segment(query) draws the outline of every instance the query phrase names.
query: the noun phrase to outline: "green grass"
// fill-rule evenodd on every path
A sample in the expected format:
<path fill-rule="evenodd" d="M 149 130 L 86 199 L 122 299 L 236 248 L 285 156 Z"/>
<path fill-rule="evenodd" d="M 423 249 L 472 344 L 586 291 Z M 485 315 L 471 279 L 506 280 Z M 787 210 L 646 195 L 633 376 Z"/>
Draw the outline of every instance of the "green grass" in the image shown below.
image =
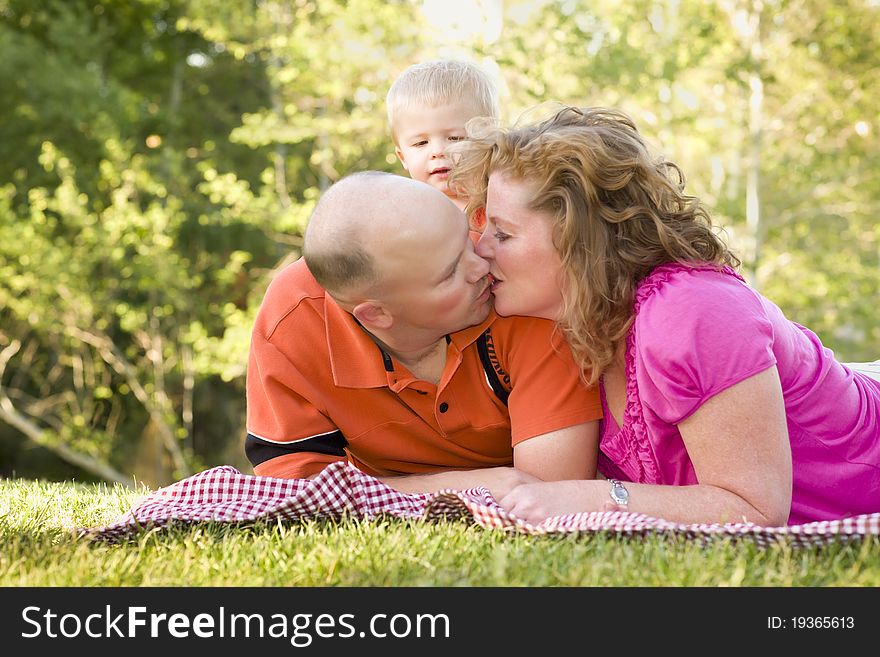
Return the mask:
<path fill-rule="evenodd" d="M 394 520 L 284 523 L 259 523 L 234 527 L 217 524 L 143 532 L 132 540 L 112 546 L 75 537 L 73 528 L 109 524 L 145 494 L 116 487 L 0 479 L 0 585 L 5 586 L 641 586 L 785 586 L 880 586 L 880 540 L 805 548 L 782 543 L 761 549 L 751 542 L 716 541 L 707 546 L 674 537 L 623 538 L 592 535 L 557 537 L 513 536 L 456 521 L 433 523 Z"/>

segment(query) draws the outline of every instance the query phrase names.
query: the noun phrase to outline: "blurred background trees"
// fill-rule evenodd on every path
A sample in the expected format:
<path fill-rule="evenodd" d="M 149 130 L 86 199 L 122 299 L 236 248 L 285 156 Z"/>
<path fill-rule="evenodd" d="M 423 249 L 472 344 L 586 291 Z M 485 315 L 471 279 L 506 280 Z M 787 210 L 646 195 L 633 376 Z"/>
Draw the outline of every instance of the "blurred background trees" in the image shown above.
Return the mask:
<path fill-rule="evenodd" d="M 618 106 L 630 113 L 657 150 L 684 167 L 690 192 L 704 198 L 744 261 L 744 273 L 791 318 L 814 329 L 843 361 L 879 358 L 880 211 L 880 4 L 875 0 L 621 0 L 598 3 L 585 0 L 0 0 L 0 418 L 0 475 L 113 480 L 161 485 L 206 467 L 228 462 L 243 469 L 244 380 L 250 325 L 271 273 L 297 255 L 305 222 L 320 191 L 343 175 L 368 168 L 400 172 L 386 126 L 384 96 L 393 78 L 411 63 L 437 57 L 473 58 L 497 78 L 508 123 L 541 102 Z"/>

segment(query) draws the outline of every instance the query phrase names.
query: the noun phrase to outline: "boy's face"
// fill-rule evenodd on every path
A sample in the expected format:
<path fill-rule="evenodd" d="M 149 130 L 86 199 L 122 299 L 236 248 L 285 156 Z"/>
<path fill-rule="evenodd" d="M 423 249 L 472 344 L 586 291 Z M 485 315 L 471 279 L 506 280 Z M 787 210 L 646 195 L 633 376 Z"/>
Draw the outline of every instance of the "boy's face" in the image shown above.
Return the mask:
<path fill-rule="evenodd" d="M 400 112 L 396 118 L 394 129 L 397 145 L 396 154 L 412 179 L 429 184 L 456 201 L 455 193 L 450 192 L 447 181 L 451 162 L 446 158 L 445 151 L 449 144 L 466 138 L 465 123 L 480 113 L 468 105 L 452 103 L 434 107 L 424 106 L 412 106 Z"/>

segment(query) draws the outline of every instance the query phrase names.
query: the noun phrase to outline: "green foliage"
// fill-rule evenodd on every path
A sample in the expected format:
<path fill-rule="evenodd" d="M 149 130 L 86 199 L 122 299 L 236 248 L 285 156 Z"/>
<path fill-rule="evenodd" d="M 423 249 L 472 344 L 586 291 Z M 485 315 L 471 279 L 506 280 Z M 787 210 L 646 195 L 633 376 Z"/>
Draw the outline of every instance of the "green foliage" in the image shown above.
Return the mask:
<path fill-rule="evenodd" d="M 15 431 L 71 460 L 64 446 L 85 457 L 93 476 L 107 476 L 105 466 L 161 484 L 202 466 L 242 462 L 245 368 L 251 321 L 273 270 L 298 255 L 303 230 L 320 191 L 343 175 L 368 168 L 399 172 L 386 122 L 384 96 L 393 78 L 412 62 L 438 57 L 472 57 L 498 75 L 506 120 L 544 101 L 619 106 L 633 115 L 644 134 L 688 175 L 688 190 L 703 199 L 744 260 L 752 280 L 793 319 L 814 329 L 841 360 L 874 360 L 880 335 L 874 304 L 880 282 L 878 95 L 880 91 L 880 6 L 868 0 L 765 0 L 589 2 L 585 0 L 505 0 L 493 23 L 494 3 L 473 3 L 454 29 L 436 23 L 421 0 L 336 0 L 4 0 L 0 2 L 0 317 L 0 396 L 8 399 L 0 441 Z M 759 221 L 747 222 L 747 200 L 760 208 Z M 156 466 L 149 477 L 137 467 L 145 460 Z"/>

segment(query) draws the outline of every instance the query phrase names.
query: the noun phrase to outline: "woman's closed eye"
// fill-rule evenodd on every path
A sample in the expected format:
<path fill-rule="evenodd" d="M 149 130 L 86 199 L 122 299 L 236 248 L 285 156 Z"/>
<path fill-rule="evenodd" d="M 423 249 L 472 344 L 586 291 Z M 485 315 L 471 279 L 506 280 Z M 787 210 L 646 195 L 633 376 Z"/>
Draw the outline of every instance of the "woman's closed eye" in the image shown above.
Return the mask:
<path fill-rule="evenodd" d="M 499 242 L 503 242 L 511 236 L 499 230 L 496 230 L 494 234 L 495 239 Z"/>

